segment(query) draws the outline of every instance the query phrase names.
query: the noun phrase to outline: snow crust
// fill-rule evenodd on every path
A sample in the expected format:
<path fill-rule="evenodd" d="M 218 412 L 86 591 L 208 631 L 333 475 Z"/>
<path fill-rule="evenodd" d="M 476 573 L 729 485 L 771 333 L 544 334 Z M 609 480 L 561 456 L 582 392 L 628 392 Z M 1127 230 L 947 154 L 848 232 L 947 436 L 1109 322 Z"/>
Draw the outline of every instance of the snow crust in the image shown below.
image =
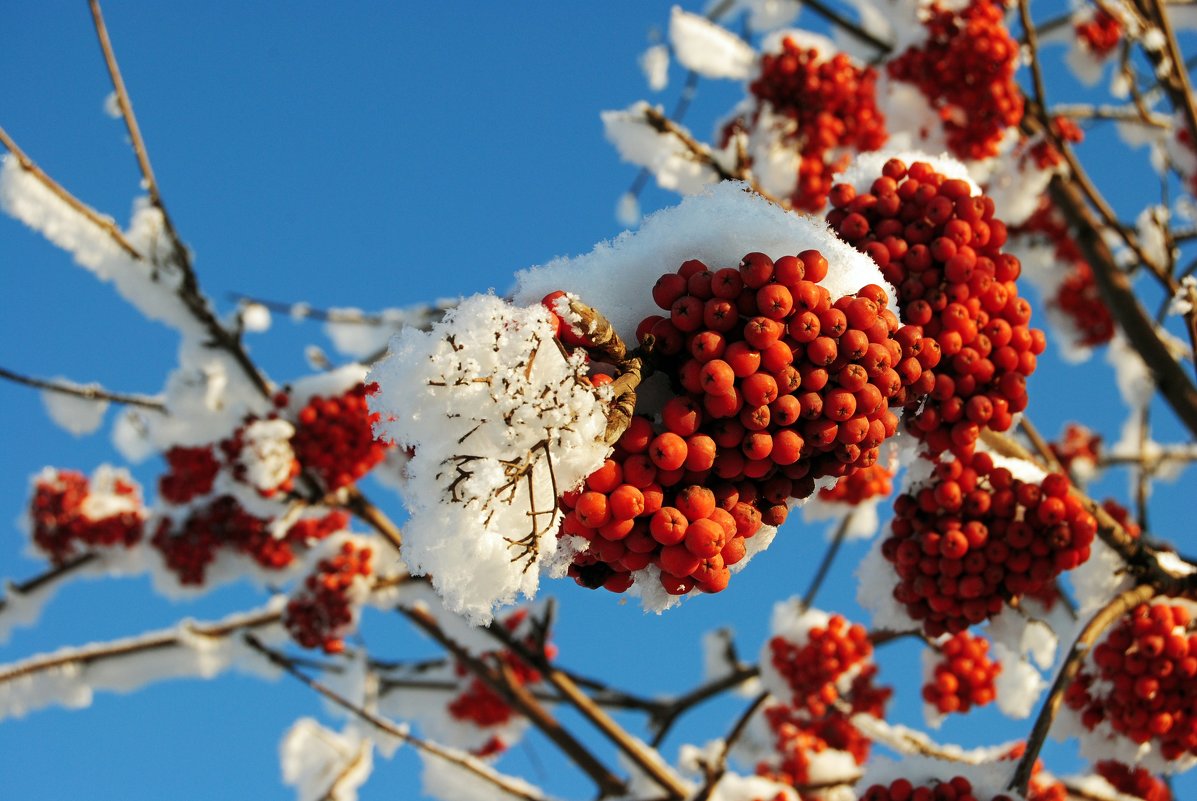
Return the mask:
<path fill-rule="evenodd" d="M 193 621 L 184 620 L 175 626 L 130 638 L 74 648 L 67 648 L 0 667 L 0 705 L 0 718 L 21 717 L 27 713 L 51 706 L 78 708 L 89 706 L 96 692 L 131 692 L 151 683 L 176 678 L 212 678 L 232 668 L 273 680 L 278 674 L 278 669 L 245 644 L 238 633 L 220 637 L 201 635 Z M 216 627 L 234 629 L 245 625 L 260 613 L 280 611 L 283 600 L 281 596 L 276 596 L 267 606 L 254 612 L 233 615 L 216 623 Z M 288 636 L 280 623 L 253 627 L 255 635 L 265 643 L 285 642 Z M 97 651 L 131 649 L 160 642 L 164 644 L 107 658 L 97 656 Z M 37 670 L 26 668 L 53 659 L 55 666 Z"/>
<path fill-rule="evenodd" d="M 672 10 L 669 28 L 669 38 L 679 64 L 705 77 L 747 80 L 755 68 L 757 55 L 753 48 L 730 31 L 700 15 L 687 12 L 676 6 Z"/>
<path fill-rule="evenodd" d="M 109 405 L 108 400 L 87 398 L 46 389 L 41 394 L 43 404 L 48 414 L 55 424 L 75 436 L 82 436 L 95 432 L 101 425 Z M 54 383 L 82 390 L 103 390 L 99 384 L 76 384 L 64 378 L 54 378 Z"/>
<path fill-rule="evenodd" d="M 284 783 L 295 788 L 297 801 L 356 801 L 358 788 L 368 779 L 372 769 L 373 755 L 371 742 L 351 727 L 339 733 L 324 727 L 314 719 L 305 717 L 297 720 L 284 736 L 280 746 L 280 762 Z"/>
<path fill-rule="evenodd" d="M 642 101 L 622 110 L 603 111 L 601 117 L 606 137 L 616 149 L 623 160 L 647 169 L 653 174 L 661 188 L 687 195 L 699 193 L 706 185 L 715 183 L 720 179 L 716 170 L 708 164 L 698 161 L 677 136 L 659 131 L 648 124 L 645 114 L 650 105 Z M 679 124 L 678 129 L 688 135 L 688 131 Z"/>
<path fill-rule="evenodd" d="M 607 316 L 625 341 L 634 341 L 635 326 L 645 317 L 660 312 L 651 298 L 651 288 L 661 274 L 675 271 L 687 259 L 699 258 L 713 269 L 736 265 L 748 252 L 762 252 L 774 258 L 816 248 L 829 260 L 829 276 L 822 282 L 834 299 L 855 292 L 869 283 L 884 287 L 892 298 L 897 295 L 871 259 L 839 240 L 821 219 L 789 213 L 748 191 L 746 183 L 724 182 L 706 189 L 701 195 L 684 198 L 680 204 L 648 216 L 636 232 L 627 232 L 610 241 L 598 244 L 588 255 L 561 259 L 517 273 L 513 298 L 516 303 L 532 303 L 555 289 L 567 289 Z"/>
<path fill-rule="evenodd" d="M 602 464 L 610 449 L 601 439 L 606 427 L 607 393 L 582 383 L 585 368 L 580 355 L 567 360 L 554 343 L 555 320 L 540 303 L 520 308 L 491 295 L 466 298 L 428 333 L 407 329 L 392 340 L 388 355 L 368 375 L 381 388 L 370 402 L 383 418 L 375 433 L 413 451 L 402 496 L 411 517 L 405 527 L 404 557 L 416 575 L 429 574 L 449 609 L 482 626 L 491 621 L 496 607 L 536 593 L 542 560 L 549 559 L 557 549 L 556 533 L 561 517 L 555 498 L 575 486 Z"/>

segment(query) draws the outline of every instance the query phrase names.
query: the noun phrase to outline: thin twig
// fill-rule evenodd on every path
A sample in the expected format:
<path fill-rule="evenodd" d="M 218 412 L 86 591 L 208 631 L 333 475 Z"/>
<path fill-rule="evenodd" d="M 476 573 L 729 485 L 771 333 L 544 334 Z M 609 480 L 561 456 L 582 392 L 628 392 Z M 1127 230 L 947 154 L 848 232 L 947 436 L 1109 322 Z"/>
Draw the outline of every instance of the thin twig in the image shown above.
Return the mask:
<path fill-rule="evenodd" d="M 664 740 L 678 718 L 687 711 L 697 705 L 721 694 L 759 676 L 759 668 L 755 666 L 740 666 L 728 674 L 698 687 L 673 700 L 665 712 L 652 718 L 650 723 L 657 730 L 651 742 L 652 747 L 658 747 Z"/>
<path fill-rule="evenodd" d="M 736 721 L 728 736 L 724 739 L 716 765 L 706 767 L 707 776 L 703 786 L 697 794 L 693 797 L 693 801 L 708 801 L 715 787 L 726 773 L 728 757 L 733 747 L 743 734 L 751 718 L 770 696 L 769 691 L 764 691 L 757 695 Z"/>
<path fill-rule="evenodd" d="M 657 754 L 631 735 L 585 694 L 569 676 L 550 663 L 543 653 L 538 654 L 527 648 L 502 625 L 493 622 L 486 630 L 493 637 L 522 659 L 535 667 L 572 707 L 595 726 L 641 770 L 664 790 L 670 798 L 679 799 L 686 797 L 688 790 L 684 783 L 659 759 Z"/>
<path fill-rule="evenodd" d="M 15 383 L 60 394 L 68 395 L 94 401 L 106 401 L 124 405 L 133 406 L 161 413 L 167 413 L 164 401 L 148 396 L 113 392 L 98 387 L 81 385 L 26 376 L 0 366 L 0 378 Z"/>
<path fill-rule="evenodd" d="M 542 801 L 542 796 L 528 793 L 524 788 L 505 780 L 500 776 L 481 769 L 475 761 L 457 752 L 411 734 L 405 729 L 367 710 L 299 670 L 290 658 L 266 646 L 251 634 L 245 634 L 246 643 L 273 664 L 328 700 L 381 731 L 417 749 L 455 765 L 494 785 L 502 791 L 530 801 Z"/>
<path fill-rule="evenodd" d="M 107 234 L 120 249 L 133 259 L 143 260 L 142 254 L 132 245 L 112 218 L 102 214 L 77 198 L 35 164 L 1 126 L 0 128 L 0 142 L 17 160 L 19 167 L 33 177 L 54 195 L 87 220 Z"/>
<path fill-rule="evenodd" d="M 77 570 L 89 564 L 98 558 L 99 554 L 95 551 L 82 554 L 22 582 L 8 585 L 9 595 L 26 595 L 46 585 L 68 577 Z M 9 598 L 2 598 L 0 602 L 0 613 L 9 602 Z"/>
<path fill-rule="evenodd" d="M 399 612 L 452 653 L 459 662 L 528 719 L 573 762 L 594 781 L 603 796 L 622 795 L 626 790 L 625 783 L 604 766 L 590 750 L 566 729 L 533 697 L 501 669 L 497 669 L 469 652 L 445 633 L 435 619 L 427 610 L 417 607 L 400 607 Z"/>
<path fill-rule="evenodd" d="M 0 684 L 23 677 L 70 665 L 86 666 L 101 661 L 176 647 L 187 647 L 186 638 L 176 631 L 169 630 L 134 639 L 95 644 L 35 657 L 0 668 Z M 243 617 L 231 622 L 208 624 L 190 624 L 186 626 L 189 635 L 217 639 L 226 637 L 235 632 L 262 627 L 279 623 L 282 618 L 282 611 L 266 609 Z"/>
<path fill-rule="evenodd" d="M 1079 672 L 1082 662 L 1097 638 L 1114 622 L 1139 604 L 1148 601 L 1157 593 L 1151 585 L 1140 585 L 1120 594 L 1099 611 L 1085 626 L 1078 635 L 1066 660 L 1058 673 L 1051 689 L 1041 708 L 1027 741 L 1026 750 L 1017 765 L 1007 787 L 1025 797 L 1036 760 L 1064 696 L 1064 692 Z"/>
<path fill-rule="evenodd" d="M 845 539 L 856 511 L 853 507 L 841 520 L 825 553 L 817 571 L 801 601 L 801 605 L 805 608 L 811 607 L 817 594 L 831 567 Z"/>

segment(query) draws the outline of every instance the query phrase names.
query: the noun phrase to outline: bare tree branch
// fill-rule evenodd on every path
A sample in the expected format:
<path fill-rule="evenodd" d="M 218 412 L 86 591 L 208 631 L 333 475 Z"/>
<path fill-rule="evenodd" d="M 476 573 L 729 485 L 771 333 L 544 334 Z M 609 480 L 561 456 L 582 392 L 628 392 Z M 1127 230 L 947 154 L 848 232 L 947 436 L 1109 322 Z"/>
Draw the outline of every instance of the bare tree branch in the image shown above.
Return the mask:
<path fill-rule="evenodd" d="M 165 403 L 157 398 L 141 395 L 113 392 L 100 388 L 31 377 L 0 367 L 0 378 L 22 385 L 57 393 L 95 401 L 106 401 L 141 408 L 160 413 L 166 413 Z"/>

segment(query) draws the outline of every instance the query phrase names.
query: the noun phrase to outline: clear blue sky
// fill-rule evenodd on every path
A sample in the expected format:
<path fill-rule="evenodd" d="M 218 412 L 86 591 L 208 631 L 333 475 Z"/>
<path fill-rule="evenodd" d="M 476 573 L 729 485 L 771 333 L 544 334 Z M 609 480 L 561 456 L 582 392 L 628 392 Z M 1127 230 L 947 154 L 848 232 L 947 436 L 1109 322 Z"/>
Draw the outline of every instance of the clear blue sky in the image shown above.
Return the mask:
<path fill-rule="evenodd" d="M 667 19 L 670 2 L 635 0 L 594 4 L 384 3 L 336 4 L 138 3 L 110 1 L 104 10 L 166 202 L 195 256 L 202 284 L 224 310 L 230 293 L 371 309 L 508 287 L 514 270 L 580 251 L 619 232 L 614 203 L 636 175 L 605 143 L 597 113 L 648 96 L 635 59 Z M 0 799 L 288 799 L 278 776 L 277 741 L 297 716 L 322 714 L 317 699 L 295 683 L 233 677 L 210 683 L 172 681 L 129 696 L 101 695 L 87 711 L 48 710 L 0 725 Z M 84 2 L 11 3 L 0 31 L 0 74 L 6 77 L 0 123 L 42 167 L 84 200 L 125 222 L 139 179 L 120 123 L 102 112 L 109 86 Z M 0 365 L 26 373 L 100 382 L 113 390 L 154 393 L 175 357 L 172 333 L 139 317 L 52 247 L 5 216 L 0 224 Z M 561 582 L 561 652 L 568 664 L 647 693 L 680 691 L 699 681 L 699 633 L 709 627 L 732 626 L 750 657 L 762 642 L 772 602 L 803 590 L 820 552 L 822 528 L 804 529 L 797 514 L 775 544 L 721 596 L 699 599 L 659 618 Z M 37 630 L 19 630 L 0 651 L 0 663 L 71 644 L 132 634 L 190 616 L 206 619 L 261 602 L 253 590 L 237 586 L 190 605 L 158 601 L 144 579 L 73 584 L 51 605 Z M 48 422 L 36 392 L 0 383 L 5 456 L 0 461 L 0 520 L 13 521 L 27 498 L 28 478 L 46 464 L 87 470 L 118 458 L 103 433 L 79 441 Z M 1048 434 L 1079 414 L 1112 432 L 1118 400 L 1101 364 L 1068 369 L 1050 356 L 1032 384 L 1032 411 Z M 253 354 L 276 380 L 304 374 L 303 345 L 324 342 L 318 328 L 277 317 L 271 330 L 250 340 Z M 585 797 L 572 772 L 555 770 L 551 747 L 535 739 L 503 763 L 550 788 L 563 795 Z M 406 752 L 379 765 L 362 798 L 414 798 L 415 761 Z M 428 651 L 397 619 L 368 619 L 366 634 L 382 656 Z M 905 691 L 897 716 L 919 725 L 914 650 L 896 652 L 882 676 Z M 988 713 L 948 725 L 943 738 L 981 745 L 976 733 L 1013 738 L 1026 729 Z M 0 576 L 23 578 L 38 572 L 14 524 L 0 528 Z M 702 136 L 736 98 L 737 86 L 705 84 L 690 122 Z M 697 715 L 696 743 L 724 734 L 740 701 Z M 820 600 L 853 613 L 851 581 L 845 569 Z M 648 210 L 672 201 L 652 188 L 643 197 Z M 682 76 L 674 69 L 671 88 L 657 100 L 671 106 Z M 153 460 L 136 473 L 150 487 L 158 466 Z M 1115 476 L 1108 491 L 1124 494 L 1125 483 Z M 1164 498 L 1161 521 L 1179 508 Z M 375 487 L 394 515 L 399 503 Z M 861 553 L 849 547 L 845 567 Z"/>

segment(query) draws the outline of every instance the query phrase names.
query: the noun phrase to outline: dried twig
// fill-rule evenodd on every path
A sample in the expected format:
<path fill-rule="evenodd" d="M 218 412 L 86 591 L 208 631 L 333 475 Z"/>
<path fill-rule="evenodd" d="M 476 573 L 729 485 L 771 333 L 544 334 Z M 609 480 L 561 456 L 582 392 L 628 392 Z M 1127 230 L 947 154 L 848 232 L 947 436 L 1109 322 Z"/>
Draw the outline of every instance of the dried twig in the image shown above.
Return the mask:
<path fill-rule="evenodd" d="M 0 378 L 22 385 L 93 401 L 106 401 L 141 408 L 160 413 L 167 413 L 165 403 L 159 399 L 142 395 L 112 392 L 99 387 L 81 385 L 26 376 L 0 366 Z"/>
<path fill-rule="evenodd" d="M 742 735 L 752 717 L 771 695 L 767 690 L 758 694 L 737 720 L 732 729 L 724 740 L 716 765 L 705 765 L 706 778 L 702 787 L 693 797 L 693 801 L 708 801 L 715 787 L 727 771 L 727 760 L 731 750 Z"/>

